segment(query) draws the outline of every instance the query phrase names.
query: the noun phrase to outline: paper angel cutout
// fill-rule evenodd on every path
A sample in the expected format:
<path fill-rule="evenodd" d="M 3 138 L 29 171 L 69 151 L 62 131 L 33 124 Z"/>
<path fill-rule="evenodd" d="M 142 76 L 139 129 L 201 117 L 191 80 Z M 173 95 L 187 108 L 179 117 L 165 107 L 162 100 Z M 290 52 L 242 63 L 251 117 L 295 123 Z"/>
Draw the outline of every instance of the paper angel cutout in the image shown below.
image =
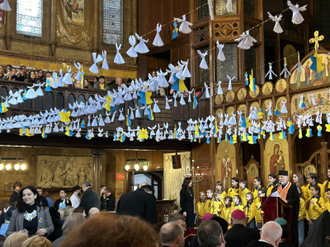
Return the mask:
<path fill-rule="evenodd" d="M 12 10 L 8 2 L 8 0 L 4 0 L 2 4 L 0 4 L 0 9 L 6 11 L 12 11 Z"/>
<path fill-rule="evenodd" d="M 157 104 L 158 102 L 158 100 L 154 99 L 154 103 L 153 110 L 154 113 L 158 113 L 161 112 Z"/>
<path fill-rule="evenodd" d="M 188 97 L 188 101 L 190 104 L 191 100 L 191 94 L 192 94 L 194 90 L 190 90 L 192 91 L 188 91 L 188 95 L 189 93 Z"/>
<path fill-rule="evenodd" d="M 33 86 L 38 86 L 38 88 L 35 93 L 36 93 L 36 96 L 44 96 L 44 94 L 41 88 L 44 84 L 45 83 L 40 83 L 38 84 L 33 84 Z"/>
<path fill-rule="evenodd" d="M 140 109 L 140 107 L 136 105 L 135 118 L 141 118 Z"/>
<path fill-rule="evenodd" d="M 131 35 L 129 38 L 129 42 L 131 46 L 131 48 L 126 52 L 128 56 L 132 57 L 133 58 L 138 57 L 138 54 L 136 52 L 134 47 L 136 43 L 136 39 L 134 35 Z"/>
<path fill-rule="evenodd" d="M 119 109 L 120 114 L 118 120 L 121 121 L 125 120 L 125 118 L 123 114 L 123 109 Z"/>
<path fill-rule="evenodd" d="M 274 25 L 273 31 L 277 33 L 282 33 L 283 31 L 283 30 L 279 22 L 281 21 L 283 16 L 281 15 L 283 14 L 281 14 L 274 16 L 269 12 L 267 12 L 269 16 L 270 19 L 275 22 L 275 27 Z"/>
<path fill-rule="evenodd" d="M 301 64 L 300 57 L 300 53 L 298 52 L 297 54 L 298 58 L 298 62 L 292 69 L 292 71 L 296 68 L 298 67 L 297 73 L 302 73 L 302 71 L 303 65 Z"/>
<path fill-rule="evenodd" d="M 95 74 L 98 74 L 99 72 L 97 65 L 97 63 L 101 62 L 103 59 L 101 55 L 97 55 L 97 53 L 92 53 L 94 63 L 93 64 L 89 69 L 89 71 Z"/>
<path fill-rule="evenodd" d="M 181 97 L 180 100 L 180 104 L 182 105 L 186 105 L 186 102 L 185 102 L 183 93 L 181 93 L 180 96 Z"/>
<path fill-rule="evenodd" d="M 212 0 L 208 0 L 209 13 L 211 20 L 214 20 L 214 16 L 213 5 Z"/>
<path fill-rule="evenodd" d="M 152 44 L 155 46 L 159 47 L 164 46 L 164 44 L 161 38 L 160 33 L 162 29 L 162 25 L 159 23 L 157 23 L 156 29 L 157 33 Z"/>
<path fill-rule="evenodd" d="M 209 89 L 210 87 L 204 82 L 205 93 L 205 97 L 208 98 L 210 98 Z"/>
<path fill-rule="evenodd" d="M 176 18 L 174 18 L 174 20 L 180 22 L 178 23 L 182 23 L 181 24 L 179 28 L 179 31 L 185 34 L 187 34 L 191 32 L 190 26 L 194 25 L 192 23 L 187 21 L 186 19 L 186 15 L 184 15 L 183 14 L 182 19 Z"/>
<path fill-rule="evenodd" d="M 71 67 L 68 67 L 67 72 L 63 78 L 63 83 L 69 85 L 73 84 L 72 83 L 71 74 L 70 75 L 71 71 Z"/>
<path fill-rule="evenodd" d="M 218 49 L 219 49 L 219 52 L 217 58 L 219 61 L 224 61 L 226 60 L 224 54 L 223 50 L 224 46 L 224 44 L 220 44 L 218 40 L 217 40 L 216 44 Z"/>
<path fill-rule="evenodd" d="M 281 72 L 280 75 L 281 77 L 284 72 L 284 78 L 287 78 L 287 74 L 291 75 L 292 74 L 288 71 L 287 66 L 286 58 L 284 58 L 284 68 Z"/>
<path fill-rule="evenodd" d="M 228 12 L 233 12 L 232 4 L 232 0 L 227 0 L 227 2 L 226 7 Z"/>
<path fill-rule="evenodd" d="M 249 50 L 247 49 L 249 49 L 254 45 L 252 44 L 258 41 L 256 40 L 249 34 L 249 30 L 246 30 L 248 31 L 242 33 L 240 36 L 241 37 L 234 40 L 238 42 L 239 42 L 238 47 L 241 49 Z"/>
<path fill-rule="evenodd" d="M 189 72 L 188 65 L 189 60 L 188 58 L 186 62 L 181 60 L 181 62 L 184 67 L 183 71 L 182 72 L 181 76 L 185 78 L 189 78 L 191 77 L 191 73 Z"/>
<path fill-rule="evenodd" d="M 37 97 L 36 93 L 33 88 L 35 87 L 33 86 L 27 86 L 28 90 L 29 89 L 25 95 L 24 97 L 27 99 L 33 99 Z"/>
<path fill-rule="evenodd" d="M 232 80 L 236 79 L 235 78 L 235 75 L 232 79 L 229 75 L 227 75 L 228 81 L 229 79 L 228 86 L 228 91 L 231 91 L 232 89 Z"/>
<path fill-rule="evenodd" d="M 288 113 L 286 106 L 286 104 L 287 100 L 282 100 L 284 99 L 281 100 L 282 106 L 281 111 L 280 112 L 284 114 Z"/>
<path fill-rule="evenodd" d="M 293 12 L 292 21 L 293 24 L 300 24 L 305 20 L 300 12 L 301 11 L 306 11 L 307 9 L 307 4 L 301 7 L 300 8 L 299 4 L 294 5 L 290 2 L 292 1 L 287 1 L 287 3 L 290 9 Z"/>
<path fill-rule="evenodd" d="M 170 107 L 169 102 L 172 102 L 172 99 L 169 100 L 167 96 L 165 94 L 166 103 L 165 108 L 166 110 L 170 110 Z"/>
<path fill-rule="evenodd" d="M 177 93 L 174 92 L 173 95 L 174 107 L 177 107 L 177 95 L 178 97 Z"/>
<path fill-rule="evenodd" d="M 124 64 L 125 62 L 122 56 L 119 51 L 120 51 L 122 45 L 120 44 L 118 47 L 117 43 L 115 44 L 116 48 L 117 51 L 114 59 L 114 63 L 119 64 Z"/>
<path fill-rule="evenodd" d="M 223 91 L 221 86 L 222 82 L 223 81 L 218 81 L 218 85 L 217 83 L 218 86 L 217 95 L 223 95 Z"/>
<path fill-rule="evenodd" d="M 204 53 L 203 53 L 199 50 L 197 50 L 198 54 L 200 55 L 202 59 L 199 67 L 203 69 L 208 69 L 208 66 L 206 62 L 205 57 L 208 53 L 208 51 L 207 51 Z"/>
<path fill-rule="evenodd" d="M 230 119 L 229 120 L 228 124 L 231 125 L 236 125 L 236 113 L 235 115 L 233 111 L 232 114 L 232 115 Z"/>
<path fill-rule="evenodd" d="M 168 82 L 167 81 L 165 76 L 169 73 L 167 72 L 164 73 L 160 68 L 160 71 L 157 71 L 158 81 L 158 85 L 159 87 L 163 87 L 164 88 L 169 86 Z"/>
<path fill-rule="evenodd" d="M 74 63 L 74 65 L 78 71 L 75 77 L 75 80 L 81 81 L 81 71 L 80 71 L 82 66 L 81 65 L 78 61 L 77 63 Z"/>
<path fill-rule="evenodd" d="M 147 48 L 146 42 L 147 44 L 149 40 L 146 40 L 141 37 L 143 36 L 139 36 L 136 32 L 135 34 L 136 38 L 140 41 L 135 47 L 136 48 L 134 48 L 137 53 L 142 53 L 140 54 L 148 53 L 149 51 L 148 46 Z"/>
<path fill-rule="evenodd" d="M 277 76 L 273 70 L 272 69 L 272 63 L 268 63 L 269 65 L 269 70 L 265 76 L 265 79 L 268 75 L 269 76 L 269 80 L 272 80 L 273 79 L 272 75 L 274 75 L 276 78 Z"/>
<path fill-rule="evenodd" d="M 302 94 L 299 95 L 300 99 L 299 106 L 301 108 L 305 108 L 306 106 L 303 99 L 304 95 Z"/>
<path fill-rule="evenodd" d="M 109 70 L 109 68 L 107 60 L 107 52 L 108 51 L 104 50 L 102 52 L 103 63 L 102 64 L 102 69 Z"/>

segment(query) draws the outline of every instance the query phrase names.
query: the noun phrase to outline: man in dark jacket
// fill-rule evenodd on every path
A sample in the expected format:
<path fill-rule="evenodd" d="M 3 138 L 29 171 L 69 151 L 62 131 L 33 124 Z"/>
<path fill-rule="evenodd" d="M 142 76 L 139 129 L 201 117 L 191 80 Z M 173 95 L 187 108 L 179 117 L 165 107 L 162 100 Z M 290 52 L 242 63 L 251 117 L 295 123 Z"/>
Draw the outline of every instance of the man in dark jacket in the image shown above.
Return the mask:
<path fill-rule="evenodd" d="M 278 246 L 281 240 L 282 233 L 282 229 L 280 225 L 277 223 L 273 221 L 269 221 L 265 224 L 264 224 L 261 232 L 261 236 L 260 240 L 254 240 L 250 242 L 247 246 L 248 247 L 274 247 Z M 229 232 L 228 230 L 227 235 Z"/>
<path fill-rule="evenodd" d="M 100 204 L 98 195 L 93 191 L 91 187 L 91 183 L 87 181 L 85 181 L 82 186 L 82 189 L 84 193 L 81 199 L 80 206 L 84 208 L 85 209 L 86 217 L 88 217 L 88 213 L 91 208 L 95 207 L 99 209 L 100 209 Z"/>
<path fill-rule="evenodd" d="M 54 208 L 57 210 L 61 208 L 66 208 L 68 206 L 72 206 L 72 204 L 69 198 L 66 197 L 66 191 L 62 189 L 61 191 L 60 189 L 59 196 L 60 194 L 60 199 L 56 200 L 54 204 Z"/>
<path fill-rule="evenodd" d="M 156 199 L 153 193 L 154 193 L 153 187 L 149 185 L 145 185 L 141 187 L 141 188 L 129 193 L 122 195 L 118 202 L 117 207 L 117 213 L 120 215 L 125 215 L 138 216 L 152 224 L 157 224 L 156 213 Z"/>
<path fill-rule="evenodd" d="M 15 182 L 13 185 L 13 187 L 14 191 L 10 197 L 10 200 L 9 201 L 15 205 L 16 204 L 18 200 L 18 196 L 22 186 L 23 185 L 19 182 Z"/>
<path fill-rule="evenodd" d="M 104 191 L 103 197 L 104 197 L 102 201 L 101 202 L 101 211 L 114 211 L 115 209 L 115 196 L 111 194 L 110 190 L 106 188 Z"/>
<path fill-rule="evenodd" d="M 40 201 L 40 205 L 43 205 L 49 207 L 49 206 L 48 202 L 45 197 L 42 196 L 42 194 L 43 192 L 41 187 L 38 187 L 36 188 L 39 195 Z"/>
<path fill-rule="evenodd" d="M 239 247 L 244 247 L 248 245 L 252 240 L 259 240 L 260 238 L 260 234 L 259 230 L 251 228 L 246 228 L 247 222 L 247 220 L 244 212 L 240 210 L 234 210 L 231 216 L 232 228 L 227 231 L 225 238 L 225 240 L 228 246 Z"/>

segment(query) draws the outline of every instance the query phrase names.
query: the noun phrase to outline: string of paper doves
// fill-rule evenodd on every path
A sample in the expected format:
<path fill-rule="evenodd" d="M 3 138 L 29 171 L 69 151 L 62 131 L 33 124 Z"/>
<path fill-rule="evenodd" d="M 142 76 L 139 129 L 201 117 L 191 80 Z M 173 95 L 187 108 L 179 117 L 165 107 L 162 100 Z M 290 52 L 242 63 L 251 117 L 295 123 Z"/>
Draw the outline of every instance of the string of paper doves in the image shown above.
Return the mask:
<path fill-rule="evenodd" d="M 166 103 L 165 110 L 170 110 L 169 102 L 173 100 L 173 106 L 177 108 L 177 98 L 180 98 L 179 103 L 185 105 L 184 91 L 188 94 L 188 103 L 192 102 L 194 110 L 198 103 L 194 90 L 188 91 L 184 83 L 185 79 L 191 77 L 188 67 L 189 58 L 187 61 L 179 61 L 177 66 L 170 64 L 165 72 L 159 70 L 156 77 L 149 76 L 147 81 L 136 79 L 132 81 L 129 87 L 125 85 L 117 90 L 108 91 L 106 96 L 100 96 L 96 94 L 88 99 L 87 103 L 77 101 L 69 105 L 70 111 L 54 108 L 38 114 L 27 116 L 22 114 L 7 118 L 0 119 L 0 131 L 9 133 L 14 130 L 19 130 L 19 136 L 29 136 L 40 135 L 45 138 L 52 133 L 63 133 L 67 136 L 80 138 L 83 129 L 87 140 L 97 137 L 110 138 L 108 131 L 104 131 L 104 126 L 112 124 L 118 114 L 118 121 L 126 121 L 127 129 L 118 126 L 113 134 L 113 140 L 123 142 L 127 140 L 132 141 L 136 140 L 143 141 L 149 139 L 154 139 L 158 142 L 167 139 L 188 140 L 192 142 L 203 139 L 210 144 L 210 138 L 216 138 L 218 143 L 224 140 L 235 144 L 238 140 L 254 144 L 258 138 L 266 138 L 267 133 L 273 141 L 273 133 L 278 132 L 281 140 L 287 138 L 287 133 L 292 134 L 298 129 L 300 138 L 304 137 L 301 129 L 307 126 L 306 137 L 313 136 L 311 127 L 317 124 L 318 136 L 322 136 L 322 113 L 318 112 L 314 121 L 313 115 L 300 115 L 294 124 L 289 118 L 287 121 L 278 117 L 278 121 L 269 120 L 263 121 L 263 112 L 251 107 L 249 116 L 245 117 L 240 111 L 229 114 L 221 114 L 197 120 L 189 119 L 187 129 L 182 128 L 180 121 L 173 129 L 169 129 L 168 123 L 158 124 L 145 129 L 138 126 L 135 130 L 131 127 L 133 119 L 141 117 L 140 109 L 151 121 L 155 119 L 152 114 L 160 112 L 156 99 L 151 100 L 151 94 L 161 88 L 166 88 L 170 86 L 173 91 L 173 99 L 169 99 L 165 95 Z M 50 87 L 50 82 L 33 85 L 15 92 L 9 91 L 9 96 L 3 97 L 4 101 L 1 105 L 0 112 L 5 113 L 11 105 L 16 105 L 26 100 L 44 96 L 43 87 L 49 92 L 53 88 L 62 87 L 66 84 L 72 84 L 70 73 L 72 68 L 68 68 L 67 73 L 63 76 L 63 70 L 59 70 L 60 78 L 55 71 L 53 74 L 54 82 Z M 131 57 L 137 57 L 139 53 L 143 54 L 149 52 L 147 45 L 148 41 L 137 34 L 129 37 L 130 48 L 126 53 Z M 97 64 L 103 60 L 102 69 L 109 69 L 106 58 L 107 54 L 104 50 L 101 56 L 96 53 L 92 53 L 94 64 L 88 69 L 93 73 L 99 73 Z M 237 40 L 239 49 L 249 49 L 256 41 L 246 30 Z M 185 15 L 181 19 L 175 18 L 181 25 L 173 30 L 173 35 L 177 37 L 179 31 L 185 34 L 190 33 L 192 23 L 188 22 Z M 299 24 L 304 20 L 299 11 L 306 11 L 306 6 L 293 5 L 288 1 L 289 8 L 293 11 L 292 23 Z M 142 106 L 129 107 L 128 113 L 124 113 L 118 106 L 136 98 Z M 282 102 L 284 106 L 279 110 L 272 111 L 272 104 L 267 110 L 267 116 L 278 115 L 282 113 L 287 113 L 286 102 Z M 162 25 L 157 24 L 157 33 L 152 45 L 159 46 L 164 45 L 160 35 Z M 250 76 L 245 75 L 246 84 L 252 91 L 256 89 L 252 71 Z M 283 32 L 279 23 L 281 15 L 274 17 L 269 13 L 271 19 L 275 22 L 274 32 Z M 117 52 L 113 63 L 121 64 L 125 63 L 120 53 L 121 45 L 116 45 Z M 78 72 L 75 80 L 82 80 L 84 75 L 82 67 L 79 63 L 74 63 Z M 219 53 L 217 58 L 221 61 L 225 61 L 223 50 L 224 44 L 217 43 Z M 205 57 L 207 53 L 198 52 L 202 59 L 200 65 L 201 69 L 208 69 Z M 326 132 L 330 132 L 330 115 L 327 114 Z M 298 106 L 302 108 L 306 107 L 303 93 Z M 206 99 L 210 97 L 208 84 L 204 83 Z M 210 16 L 213 19 L 212 1 L 209 0 Z M 219 80 L 217 94 L 224 94 Z M 288 71 L 284 62 L 284 69 L 281 74 L 286 78 Z M 227 75 L 229 81 L 227 90 L 232 90 L 230 82 L 234 79 Z M 231 1 L 228 0 L 227 11 L 232 12 Z M 106 110 L 105 117 L 97 112 L 102 109 Z M 270 71 L 266 76 L 275 75 L 269 63 Z M 315 101 L 312 94 L 312 101 L 315 106 Z M 170 73 L 169 81 L 165 78 Z M 296 66 L 301 66 L 300 61 Z M 136 46 L 136 38 L 139 42 Z M 83 120 L 83 115 L 87 121 Z"/>

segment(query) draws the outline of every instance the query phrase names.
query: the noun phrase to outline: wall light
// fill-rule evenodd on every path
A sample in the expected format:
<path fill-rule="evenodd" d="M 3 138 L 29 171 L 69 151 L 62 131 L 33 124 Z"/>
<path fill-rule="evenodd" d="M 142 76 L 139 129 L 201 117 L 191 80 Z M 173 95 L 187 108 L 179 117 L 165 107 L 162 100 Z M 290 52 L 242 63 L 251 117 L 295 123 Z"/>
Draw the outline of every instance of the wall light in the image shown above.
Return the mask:
<path fill-rule="evenodd" d="M 11 165 L 10 164 L 6 164 L 5 168 L 7 171 L 11 169 Z"/>
<path fill-rule="evenodd" d="M 26 165 L 24 164 L 22 164 L 20 168 L 21 168 L 22 172 L 23 171 L 26 169 Z"/>
<path fill-rule="evenodd" d="M 130 168 L 130 166 L 129 165 L 125 165 L 125 169 L 127 172 Z"/>
<path fill-rule="evenodd" d="M 2 164 L 0 164 L 0 170 L 3 170 L 4 169 L 4 165 Z"/>
<path fill-rule="evenodd" d="M 16 163 L 14 166 L 14 169 L 17 171 L 20 167 L 20 165 Z"/>
<path fill-rule="evenodd" d="M 146 165 L 144 165 L 143 168 L 144 171 L 147 171 L 148 170 L 148 166 Z"/>
<path fill-rule="evenodd" d="M 140 167 L 137 163 L 136 165 L 135 163 L 134 168 L 137 172 L 138 171 Z"/>

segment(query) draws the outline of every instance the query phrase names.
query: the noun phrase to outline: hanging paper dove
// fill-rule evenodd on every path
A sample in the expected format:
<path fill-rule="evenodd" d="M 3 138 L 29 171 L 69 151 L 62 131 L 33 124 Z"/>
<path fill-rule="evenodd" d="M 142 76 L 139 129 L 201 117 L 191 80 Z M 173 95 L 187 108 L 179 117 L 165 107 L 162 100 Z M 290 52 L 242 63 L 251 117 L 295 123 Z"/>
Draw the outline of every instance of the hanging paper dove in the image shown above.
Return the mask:
<path fill-rule="evenodd" d="M 218 40 L 217 40 L 216 44 L 219 51 L 217 58 L 219 61 L 224 61 L 226 60 L 224 54 L 223 50 L 224 46 L 224 44 L 220 44 Z"/>
<path fill-rule="evenodd" d="M 177 93 L 174 92 L 173 95 L 174 107 L 177 107 Z"/>
<path fill-rule="evenodd" d="M 246 30 L 248 31 L 242 33 L 240 36 L 241 37 L 234 40 L 241 43 L 238 44 L 238 47 L 241 49 L 247 50 L 249 49 L 254 45 L 252 44 L 258 41 L 256 40 L 249 34 L 249 30 Z"/>
<path fill-rule="evenodd" d="M 155 46 L 159 47 L 164 46 L 164 44 L 161 38 L 160 33 L 162 29 L 162 25 L 159 23 L 157 23 L 156 30 L 157 34 L 156 32 L 156 35 L 152 44 Z"/>
<path fill-rule="evenodd" d="M 136 48 L 134 48 L 137 53 L 139 53 L 144 54 L 149 52 L 149 50 L 147 46 L 146 47 L 146 42 L 147 44 L 149 40 L 146 40 L 141 37 L 143 36 L 139 36 L 136 32 L 135 34 L 136 38 L 140 41 L 135 47 Z"/>
<path fill-rule="evenodd" d="M 173 32 L 172 36 L 172 40 L 176 39 L 178 37 L 178 33 L 177 22 L 174 22 L 173 25 L 174 27 L 172 32 Z"/>
<path fill-rule="evenodd" d="M 98 74 L 99 72 L 97 65 L 97 63 L 101 62 L 103 59 L 101 55 L 97 55 L 97 53 L 92 53 L 94 63 L 89 69 L 89 71 L 95 74 Z"/>
<path fill-rule="evenodd" d="M 285 114 L 288 113 L 286 106 L 286 104 L 287 100 L 283 100 L 282 98 L 281 102 L 282 104 L 281 113 Z"/>
<path fill-rule="evenodd" d="M 76 80 L 80 81 L 81 79 L 81 74 L 80 69 L 81 71 L 81 66 L 79 62 L 75 63 L 74 64 L 74 65 L 78 71 L 75 77 L 75 81 Z"/>
<path fill-rule="evenodd" d="M 154 103 L 153 110 L 154 113 L 159 113 L 160 111 L 160 110 L 157 104 L 158 102 L 158 100 L 154 99 Z"/>
<path fill-rule="evenodd" d="M 134 47 L 136 43 L 136 39 L 134 35 L 130 35 L 132 36 L 129 36 L 129 43 L 131 46 L 131 48 L 126 52 L 128 56 L 132 57 L 133 58 L 138 57 L 138 55 L 135 50 Z"/>
<path fill-rule="evenodd" d="M 297 53 L 298 59 L 298 63 L 291 69 L 293 70 L 298 67 L 297 73 L 302 73 L 302 71 L 303 65 L 301 64 L 300 57 L 300 53 L 299 52 Z"/>
<path fill-rule="evenodd" d="M 114 59 L 114 63 L 119 64 L 124 64 L 125 62 L 122 56 L 119 51 L 120 51 L 122 45 L 120 44 L 118 47 L 117 43 L 115 44 L 116 48 L 117 51 Z"/>
<path fill-rule="evenodd" d="M 305 20 L 300 12 L 301 11 L 306 11 L 307 9 L 307 4 L 301 7 L 300 8 L 299 4 L 294 5 L 290 2 L 292 1 L 287 1 L 287 3 L 290 9 L 293 12 L 292 21 L 293 24 L 300 24 Z"/>
<path fill-rule="evenodd" d="M 187 34 L 191 32 L 190 26 L 194 25 L 192 23 L 187 21 L 186 19 L 186 15 L 184 15 L 183 14 L 182 19 L 176 18 L 174 18 L 174 20 L 180 22 L 178 23 L 182 23 L 181 24 L 179 28 L 179 31 L 185 34 Z"/>
<path fill-rule="evenodd" d="M 63 83 L 68 85 L 72 85 L 71 73 L 71 67 L 68 67 L 67 70 L 67 72 L 63 78 Z"/>
<path fill-rule="evenodd" d="M 283 14 L 281 14 L 274 16 L 269 12 L 267 12 L 269 16 L 270 19 L 275 22 L 275 27 L 274 25 L 273 31 L 277 33 L 282 33 L 283 31 L 283 30 L 279 22 L 281 21 L 283 16 L 281 15 Z"/>
<path fill-rule="evenodd" d="M 181 97 L 180 100 L 180 104 L 182 105 L 186 105 L 186 102 L 185 102 L 183 93 L 181 93 L 180 96 Z"/>
<path fill-rule="evenodd" d="M 205 93 L 205 97 L 208 98 L 210 98 L 209 89 L 210 87 L 204 82 Z"/>
<path fill-rule="evenodd" d="M 210 15 L 211 20 L 214 20 L 214 16 L 213 5 L 212 0 L 208 0 L 209 15 Z"/>
<path fill-rule="evenodd" d="M 109 68 L 107 60 L 107 52 L 108 51 L 104 50 L 102 52 L 103 63 L 102 64 L 102 69 L 109 70 Z"/>
<path fill-rule="evenodd" d="M 229 75 L 227 75 L 228 81 L 229 79 L 228 86 L 228 91 L 231 91 L 232 89 L 232 80 L 236 79 L 235 78 L 235 75 L 232 79 Z"/>
<path fill-rule="evenodd" d="M 191 73 L 189 71 L 188 67 L 188 63 L 189 59 L 187 59 L 186 63 L 185 61 L 181 61 L 182 65 L 183 63 L 184 68 L 181 75 L 182 77 L 189 78 L 191 77 Z"/>
<path fill-rule="evenodd" d="M 222 82 L 220 81 L 218 81 L 218 88 L 217 93 L 218 95 L 222 95 L 223 93 L 223 91 L 221 85 Z"/>
<path fill-rule="evenodd" d="M 232 1 L 233 0 L 227 0 L 227 2 L 226 7 L 228 12 L 233 12 Z"/>
<path fill-rule="evenodd" d="M 190 104 L 191 100 L 191 94 L 193 93 L 194 89 L 190 91 L 188 91 L 188 101 Z"/>
<path fill-rule="evenodd" d="M 281 77 L 284 72 L 284 78 L 287 78 L 287 74 L 291 75 L 292 74 L 288 71 L 287 66 L 287 62 L 285 57 L 284 60 L 284 68 L 281 72 L 280 75 Z"/>
<path fill-rule="evenodd" d="M 119 109 L 120 114 L 118 120 L 121 121 L 125 120 L 125 118 L 123 114 L 123 109 Z"/>
<path fill-rule="evenodd" d="M 199 50 L 197 50 L 198 54 L 200 55 L 202 59 L 199 67 L 203 69 L 208 69 L 208 66 L 206 62 L 205 57 L 208 53 L 208 51 L 207 51 L 204 53 L 203 53 Z"/>
<path fill-rule="evenodd" d="M 269 65 L 269 70 L 265 76 L 265 79 L 268 75 L 269 76 L 269 80 L 272 80 L 273 79 L 272 75 L 274 75 L 276 78 L 277 76 L 272 69 L 272 63 L 268 63 Z"/>
<path fill-rule="evenodd" d="M 27 99 L 33 99 L 37 97 L 37 96 L 33 88 L 33 86 L 29 87 L 31 86 L 27 86 L 28 90 L 29 89 L 24 97 Z"/>
<path fill-rule="evenodd" d="M 0 9 L 6 11 L 12 11 L 12 10 L 8 2 L 8 0 L 4 0 L 2 4 L 0 4 Z"/>

